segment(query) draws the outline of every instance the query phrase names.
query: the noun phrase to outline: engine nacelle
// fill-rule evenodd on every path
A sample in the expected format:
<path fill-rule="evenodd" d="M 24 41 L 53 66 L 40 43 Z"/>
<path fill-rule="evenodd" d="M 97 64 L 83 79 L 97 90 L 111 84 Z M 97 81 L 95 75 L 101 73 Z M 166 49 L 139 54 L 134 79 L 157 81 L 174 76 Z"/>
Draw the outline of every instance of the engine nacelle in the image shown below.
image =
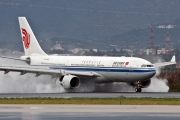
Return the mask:
<path fill-rule="evenodd" d="M 80 84 L 80 80 L 77 76 L 71 75 L 67 75 L 60 77 L 59 81 L 60 79 L 60 83 L 65 89 L 69 89 L 78 88 Z"/>
<path fill-rule="evenodd" d="M 142 88 L 146 88 L 150 86 L 151 82 L 150 78 L 149 80 L 145 81 L 142 82 Z"/>

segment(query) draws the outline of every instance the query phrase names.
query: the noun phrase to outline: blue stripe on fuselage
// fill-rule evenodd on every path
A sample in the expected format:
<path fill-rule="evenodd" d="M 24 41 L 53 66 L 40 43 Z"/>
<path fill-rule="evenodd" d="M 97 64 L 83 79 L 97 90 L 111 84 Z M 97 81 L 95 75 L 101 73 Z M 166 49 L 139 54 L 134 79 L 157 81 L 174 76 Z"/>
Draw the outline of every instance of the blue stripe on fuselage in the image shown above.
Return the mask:
<path fill-rule="evenodd" d="M 49 68 L 54 69 L 61 69 L 68 70 L 83 71 L 95 71 L 99 72 L 97 71 L 102 72 L 155 72 L 155 69 L 153 68 L 132 68 L 128 67 L 130 68 L 126 67 L 88 67 L 78 66 L 80 67 L 74 66 L 76 67 L 72 66 L 52 66 Z"/>

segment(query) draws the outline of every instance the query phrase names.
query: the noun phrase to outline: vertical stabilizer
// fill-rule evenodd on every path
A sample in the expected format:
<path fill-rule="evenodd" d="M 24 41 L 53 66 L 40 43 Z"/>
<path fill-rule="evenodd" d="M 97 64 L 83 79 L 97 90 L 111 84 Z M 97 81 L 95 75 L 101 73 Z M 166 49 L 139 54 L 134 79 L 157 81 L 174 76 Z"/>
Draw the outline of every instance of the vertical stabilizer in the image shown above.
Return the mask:
<path fill-rule="evenodd" d="M 26 56 L 27 54 L 27 56 L 35 54 L 40 55 L 47 55 L 41 48 L 31 28 L 28 22 L 25 17 L 18 17 L 19 21 L 20 28 L 22 39 L 24 50 Z"/>

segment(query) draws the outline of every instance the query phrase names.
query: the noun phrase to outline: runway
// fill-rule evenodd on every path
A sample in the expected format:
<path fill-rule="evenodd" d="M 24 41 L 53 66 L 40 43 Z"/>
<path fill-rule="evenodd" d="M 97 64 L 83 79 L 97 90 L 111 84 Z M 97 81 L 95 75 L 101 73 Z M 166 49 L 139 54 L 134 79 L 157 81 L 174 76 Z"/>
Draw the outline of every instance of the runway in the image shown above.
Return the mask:
<path fill-rule="evenodd" d="M 0 119 L 7 120 L 12 120 L 10 119 L 17 120 L 50 120 L 48 119 L 55 120 L 59 120 L 57 119 L 66 120 L 85 120 L 83 119 L 90 120 L 120 120 L 158 120 L 176 120 L 180 118 L 180 106 L 154 105 L 146 105 L 140 106 L 142 105 L 0 105 Z"/>
<path fill-rule="evenodd" d="M 180 98 L 180 93 L 178 92 L 161 93 L 130 93 L 126 92 L 128 93 L 2 93 L 0 94 L 0 98 L 31 98 L 36 97 L 49 98 L 47 97 L 54 98 L 116 98 L 120 97 L 135 98 L 151 97 L 154 98 Z"/>

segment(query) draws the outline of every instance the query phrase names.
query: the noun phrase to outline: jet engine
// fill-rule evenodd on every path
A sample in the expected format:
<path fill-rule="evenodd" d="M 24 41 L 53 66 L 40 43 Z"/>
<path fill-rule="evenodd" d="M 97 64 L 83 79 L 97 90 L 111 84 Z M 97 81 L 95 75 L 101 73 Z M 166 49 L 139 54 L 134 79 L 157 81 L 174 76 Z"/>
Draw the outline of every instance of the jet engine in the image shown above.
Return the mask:
<path fill-rule="evenodd" d="M 69 89 L 78 88 L 80 84 L 80 80 L 77 76 L 71 75 L 64 75 L 66 76 L 61 76 L 59 80 L 61 85 L 66 89 Z"/>
<path fill-rule="evenodd" d="M 150 78 L 149 80 L 145 81 L 142 82 L 142 88 L 146 88 L 150 86 L 151 82 Z"/>

